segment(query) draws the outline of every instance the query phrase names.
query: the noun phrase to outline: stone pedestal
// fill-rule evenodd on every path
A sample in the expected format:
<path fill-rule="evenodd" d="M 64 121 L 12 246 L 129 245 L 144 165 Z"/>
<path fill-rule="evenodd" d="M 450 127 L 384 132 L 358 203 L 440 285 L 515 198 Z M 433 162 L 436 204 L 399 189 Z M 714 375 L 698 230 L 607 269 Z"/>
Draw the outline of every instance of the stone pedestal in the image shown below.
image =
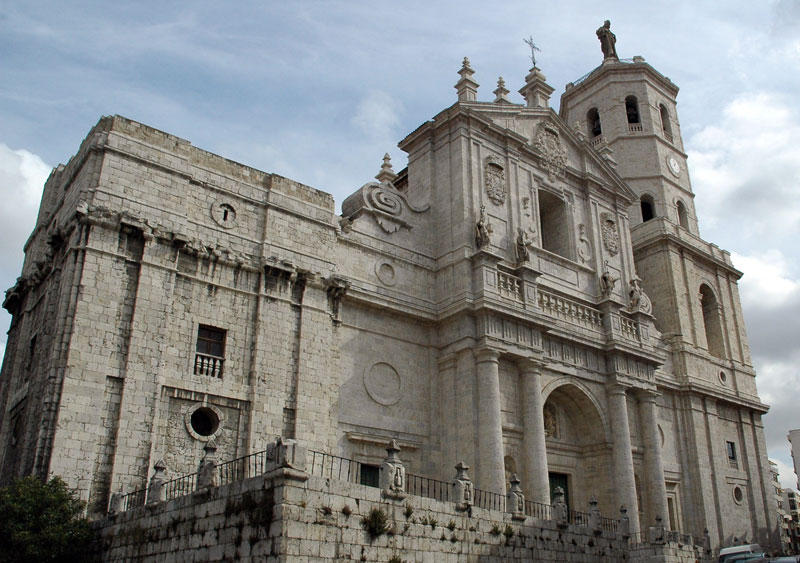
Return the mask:
<path fill-rule="evenodd" d="M 520 485 L 520 481 L 515 473 L 513 474 L 510 483 L 510 488 L 506 496 L 506 511 L 510 513 L 513 520 L 525 520 L 525 498 Z"/>
<path fill-rule="evenodd" d="M 455 467 L 457 474 L 453 482 L 453 501 L 457 510 L 469 510 L 474 501 L 474 491 L 473 484 L 467 473 L 469 466 L 460 461 Z"/>
<path fill-rule="evenodd" d="M 146 503 L 149 504 L 165 501 L 166 499 L 166 490 L 163 485 L 165 481 L 165 474 L 167 467 L 163 460 L 159 460 L 154 466 L 154 473 L 151 478 L 148 487 L 147 498 Z"/>
<path fill-rule="evenodd" d="M 395 440 L 392 440 L 386 450 L 388 455 L 384 460 L 380 468 L 379 486 L 382 490 L 382 495 L 387 498 L 399 499 L 403 499 L 407 496 L 406 487 L 406 471 L 404 465 L 397 455 L 400 450 Z"/>

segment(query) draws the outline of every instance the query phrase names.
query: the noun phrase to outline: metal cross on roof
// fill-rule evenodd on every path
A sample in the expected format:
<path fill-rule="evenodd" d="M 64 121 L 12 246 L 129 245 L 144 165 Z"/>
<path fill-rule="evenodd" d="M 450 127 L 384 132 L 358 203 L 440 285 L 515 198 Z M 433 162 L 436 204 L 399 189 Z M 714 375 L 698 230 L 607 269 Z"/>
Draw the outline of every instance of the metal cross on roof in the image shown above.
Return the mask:
<path fill-rule="evenodd" d="M 531 48 L 531 54 L 530 58 L 534 67 L 536 66 L 535 52 L 541 50 L 535 44 L 531 35 L 530 37 L 522 40 Z"/>

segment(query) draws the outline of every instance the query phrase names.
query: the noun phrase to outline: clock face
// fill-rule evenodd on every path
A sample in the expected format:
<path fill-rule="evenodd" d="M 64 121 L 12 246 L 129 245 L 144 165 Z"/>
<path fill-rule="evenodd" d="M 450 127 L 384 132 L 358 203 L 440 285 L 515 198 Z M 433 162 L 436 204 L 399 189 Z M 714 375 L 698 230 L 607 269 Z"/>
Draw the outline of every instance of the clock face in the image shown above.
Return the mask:
<path fill-rule="evenodd" d="M 676 176 L 676 177 L 680 175 L 681 170 L 680 165 L 676 158 L 673 156 L 669 156 L 667 159 L 667 163 L 672 174 Z"/>

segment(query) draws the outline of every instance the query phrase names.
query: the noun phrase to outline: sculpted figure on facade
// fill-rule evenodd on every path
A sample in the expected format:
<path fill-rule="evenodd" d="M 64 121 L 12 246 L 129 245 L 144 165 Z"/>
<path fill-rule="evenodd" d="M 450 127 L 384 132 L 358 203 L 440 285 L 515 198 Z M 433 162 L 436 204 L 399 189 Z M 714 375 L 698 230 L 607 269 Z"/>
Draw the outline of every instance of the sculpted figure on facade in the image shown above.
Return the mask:
<path fill-rule="evenodd" d="M 638 277 L 634 277 L 630 282 L 630 289 L 629 293 L 630 303 L 630 310 L 636 312 L 643 312 L 649 314 L 652 312 L 652 304 L 649 298 L 646 294 L 641 286 L 641 281 Z"/>
<path fill-rule="evenodd" d="M 517 262 L 521 264 L 529 262 L 530 256 L 529 247 L 531 243 L 527 233 L 522 228 L 518 228 L 518 233 L 516 241 L 516 252 Z"/>
<path fill-rule="evenodd" d="M 604 25 L 597 29 L 596 34 L 601 44 L 601 49 L 605 59 L 614 58 L 612 59 L 617 59 L 618 57 L 615 46 L 616 40 L 615 34 L 610 29 L 610 20 L 605 20 Z"/>
<path fill-rule="evenodd" d="M 613 292 L 615 285 L 618 280 L 610 271 L 608 267 L 608 262 L 606 262 L 605 269 L 602 274 L 600 278 L 600 287 L 601 295 L 605 298 L 610 298 Z"/>
<path fill-rule="evenodd" d="M 485 206 L 481 204 L 479 219 L 476 225 L 476 230 L 475 239 L 477 248 L 480 249 L 488 245 L 490 241 L 490 237 L 491 227 L 486 217 Z"/>

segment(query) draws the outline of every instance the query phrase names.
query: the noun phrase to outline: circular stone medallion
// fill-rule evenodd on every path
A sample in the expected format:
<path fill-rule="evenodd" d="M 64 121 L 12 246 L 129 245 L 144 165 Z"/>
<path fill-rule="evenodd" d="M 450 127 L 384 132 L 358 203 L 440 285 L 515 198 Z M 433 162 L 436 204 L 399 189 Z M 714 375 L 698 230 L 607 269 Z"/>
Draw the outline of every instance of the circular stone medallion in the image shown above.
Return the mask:
<path fill-rule="evenodd" d="M 380 261 L 376 263 L 375 270 L 376 275 L 382 284 L 390 287 L 395 285 L 396 281 L 396 273 L 392 264 L 387 261 Z"/>
<path fill-rule="evenodd" d="M 398 402 L 400 398 L 401 386 L 401 378 L 395 369 L 387 363 L 379 362 L 374 364 L 365 371 L 364 378 L 364 382 L 365 388 L 369 396 L 376 402 L 385 406 L 389 406 Z"/>

